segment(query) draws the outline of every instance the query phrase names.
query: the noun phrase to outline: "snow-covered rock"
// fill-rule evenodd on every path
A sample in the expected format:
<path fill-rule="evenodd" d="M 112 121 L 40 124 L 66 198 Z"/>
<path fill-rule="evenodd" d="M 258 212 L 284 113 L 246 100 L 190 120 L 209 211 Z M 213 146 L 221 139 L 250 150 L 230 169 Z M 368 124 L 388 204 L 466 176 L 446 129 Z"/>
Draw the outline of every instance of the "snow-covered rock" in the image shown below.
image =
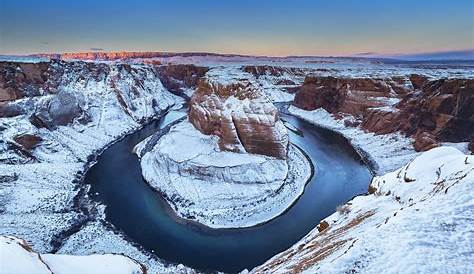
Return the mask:
<path fill-rule="evenodd" d="M 31 274 L 39 274 L 43 273 L 54 274 L 111 274 L 132 274 L 147 273 L 145 268 L 135 261 L 127 257 L 120 255 L 109 254 L 81 256 L 50 254 L 41 254 L 34 251 L 24 240 L 13 237 L 5 236 L 0 236 L 0 269 L 2 273 Z"/>
<path fill-rule="evenodd" d="M 305 184 L 311 173 L 311 168 L 305 157 L 297 147 L 289 146 L 288 161 L 258 154 L 238 153 L 220 150 L 217 136 L 205 135 L 195 129 L 189 121 L 183 121 L 173 126 L 168 133 L 160 139 L 151 151 L 144 153 L 141 163 L 144 178 L 155 188 L 165 195 L 181 217 L 193 219 L 212 227 L 245 227 L 255 225 L 273 218 L 280 214 L 302 194 Z M 148 140 L 144 140 L 136 149 L 137 153 L 141 155 Z"/>
<path fill-rule="evenodd" d="M 250 273 L 397 273 L 474 273 L 474 266 L 470 263 L 473 259 L 474 250 L 473 241 L 474 233 L 472 229 L 474 209 L 473 197 L 474 189 L 474 156 L 464 154 L 452 147 L 439 147 L 425 152 L 399 169 L 386 175 L 375 177 L 369 190 L 373 194 L 357 197 L 340 207 L 338 211 L 321 222 L 319 226 L 291 248 L 277 255 L 261 266 L 254 269 Z"/>
<path fill-rule="evenodd" d="M 240 71 L 235 72 L 226 70 L 223 72 L 215 69 L 208 72 L 205 80 L 201 82 L 198 88 L 191 98 L 189 113 L 189 120 L 198 130 L 205 134 L 211 134 L 219 136 L 219 145 L 222 150 L 253 153 L 276 157 L 284 160 L 287 156 L 288 134 L 282 122 L 280 121 L 277 108 L 264 95 L 259 87 L 249 78 L 245 79 L 246 74 Z"/>

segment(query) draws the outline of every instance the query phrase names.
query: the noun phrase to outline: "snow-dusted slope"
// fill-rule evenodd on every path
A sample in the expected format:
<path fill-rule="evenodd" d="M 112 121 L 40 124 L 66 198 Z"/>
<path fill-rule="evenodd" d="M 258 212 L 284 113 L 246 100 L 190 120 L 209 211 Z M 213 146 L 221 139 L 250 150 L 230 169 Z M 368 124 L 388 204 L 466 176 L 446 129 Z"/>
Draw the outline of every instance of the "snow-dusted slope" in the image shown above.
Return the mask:
<path fill-rule="evenodd" d="M 38 274 L 42 273 L 57 274 L 133 274 L 146 273 L 146 270 L 141 265 L 129 258 L 121 255 L 106 254 L 102 255 L 77 256 L 69 255 L 43 254 L 37 253 L 23 240 L 13 237 L 0 236 L 0 267 L 1 273 L 30 274 Z"/>
<path fill-rule="evenodd" d="M 280 214 L 300 196 L 311 173 L 311 167 L 304 155 L 294 146 L 289 147 L 288 161 L 257 154 L 239 153 L 219 150 L 217 136 L 201 134 L 189 121 L 183 121 L 172 127 L 169 132 L 160 139 L 151 151 L 145 153 L 141 160 L 141 164 L 144 178 L 154 187 L 164 194 L 172 204 L 179 215 L 186 218 L 192 218 L 211 227 L 245 227 L 255 225 L 273 218 Z M 137 146 L 136 153 L 141 154 L 148 140 L 145 140 Z"/>
<path fill-rule="evenodd" d="M 253 273 L 437 273 L 474 273 L 474 268 L 472 264 L 474 251 L 473 241 L 472 218 L 474 211 L 473 195 L 474 187 L 474 155 L 466 155 L 452 147 L 439 147 L 423 153 L 396 171 L 374 178 L 369 190 L 372 194 L 355 198 L 343 206 L 335 213 L 325 219 L 319 226 L 291 248 L 277 255 L 251 272 Z"/>

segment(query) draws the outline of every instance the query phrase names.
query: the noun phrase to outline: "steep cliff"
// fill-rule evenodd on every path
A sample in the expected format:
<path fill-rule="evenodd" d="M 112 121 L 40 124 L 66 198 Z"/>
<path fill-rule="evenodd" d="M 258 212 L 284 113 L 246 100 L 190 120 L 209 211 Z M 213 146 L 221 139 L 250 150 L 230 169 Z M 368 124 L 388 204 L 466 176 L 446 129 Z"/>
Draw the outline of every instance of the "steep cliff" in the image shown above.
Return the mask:
<path fill-rule="evenodd" d="M 474 134 L 474 115 L 471 107 L 474 103 L 474 79 L 443 79 L 431 80 L 421 75 L 411 75 L 402 77 L 394 77 L 382 79 L 362 78 L 308 77 L 296 95 L 293 105 L 306 110 L 313 110 L 319 108 L 323 108 L 339 117 L 346 114 L 353 115 L 357 119 L 349 125 L 356 126 L 360 124 L 366 130 L 380 134 L 390 133 L 399 131 L 409 136 L 413 136 L 415 148 L 420 152 L 436 146 L 440 142 L 468 142 Z"/>
<path fill-rule="evenodd" d="M 276 157 L 282 159 L 286 158 L 288 143 L 288 135 L 284 126 L 280 120 L 276 107 L 265 97 L 254 83 L 247 79 L 233 79 L 224 81 L 218 77 L 209 77 L 202 81 L 191 98 L 189 112 L 189 120 L 201 133 L 217 135 L 219 139 L 219 145 L 222 150 L 253 153 Z"/>

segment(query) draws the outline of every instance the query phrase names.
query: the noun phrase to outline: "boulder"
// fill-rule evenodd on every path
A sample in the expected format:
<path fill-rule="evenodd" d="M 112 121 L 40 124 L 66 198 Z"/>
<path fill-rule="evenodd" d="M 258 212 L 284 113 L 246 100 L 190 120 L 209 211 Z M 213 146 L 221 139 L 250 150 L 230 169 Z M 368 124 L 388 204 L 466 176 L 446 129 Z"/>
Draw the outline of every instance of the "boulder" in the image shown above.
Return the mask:
<path fill-rule="evenodd" d="M 286 158 L 288 143 L 288 134 L 283 124 L 280 120 L 277 108 L 263 96 L 258 87 L 250 81 L 242 80 L 230 83 L 222 83 L 208 79 L 202 81 L 196 91 L 191 98 L 189 112 L 189 121 L 201 132 L 208 135 L 213 134 L 219 137 L 219 145 L 222 150 L 237 152 L 245 152 L 266 155 L 282 159 Z"/>
<path fill-rule="evenodd" d="M 16 135 L 18 136 L 14 137 L 14 141 L 19 144 L 22 148 L 26 150 L 30 150 L 34 148 L 40 143 L 43 141 L 41 137 L 33 134 L 24 134 L 20 135 Z"/>
<path fill-rule="evenodd" d="M 428 132 L 423 131 L 419 131 L 414 137 L 414 140 L 413 144 L 416 151 L 426 151 L 438 146 L 438 142 L 436 141 L 436 137 L 432 134 Z"/>
<path fill-rule="evenodd" d="M 32 124 L 39 128 L 44 127 L 52 130 L 58 126 L 66 125 L 72 122 L 77 118 L 87 118 L 87 113 L 84 112 L 84 101 L 82 97 L 77 94 L 62 91 L 55 95 L 46 98 L 40 103 L 35 112 L 31 117 Z"/>

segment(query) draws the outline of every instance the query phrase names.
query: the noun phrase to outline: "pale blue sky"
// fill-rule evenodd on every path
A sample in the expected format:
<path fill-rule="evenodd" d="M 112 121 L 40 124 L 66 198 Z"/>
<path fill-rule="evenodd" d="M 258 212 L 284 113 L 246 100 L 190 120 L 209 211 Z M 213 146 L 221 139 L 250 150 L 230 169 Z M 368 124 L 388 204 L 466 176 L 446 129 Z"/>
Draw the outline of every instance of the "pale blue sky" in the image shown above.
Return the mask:
<path fill-rule="evenodd" d="M 106 0 L 102 1 L 82 0 L 57 1 L 53 0 L 0 0 L 0 54 L 22 54 L 44 52 L 66 52 L 89 51 L 93 48 L 111 51 L 119 50 L 136 51 L 197 51 L 267 55 L 348 55 L 364 52 L 391 53 L 410 53 L 468 49 L 474 48 L 474 0 L 404 0 L 390 1 L 348 0 L 252 1 L 248 0 L 156 1 Z"/>

